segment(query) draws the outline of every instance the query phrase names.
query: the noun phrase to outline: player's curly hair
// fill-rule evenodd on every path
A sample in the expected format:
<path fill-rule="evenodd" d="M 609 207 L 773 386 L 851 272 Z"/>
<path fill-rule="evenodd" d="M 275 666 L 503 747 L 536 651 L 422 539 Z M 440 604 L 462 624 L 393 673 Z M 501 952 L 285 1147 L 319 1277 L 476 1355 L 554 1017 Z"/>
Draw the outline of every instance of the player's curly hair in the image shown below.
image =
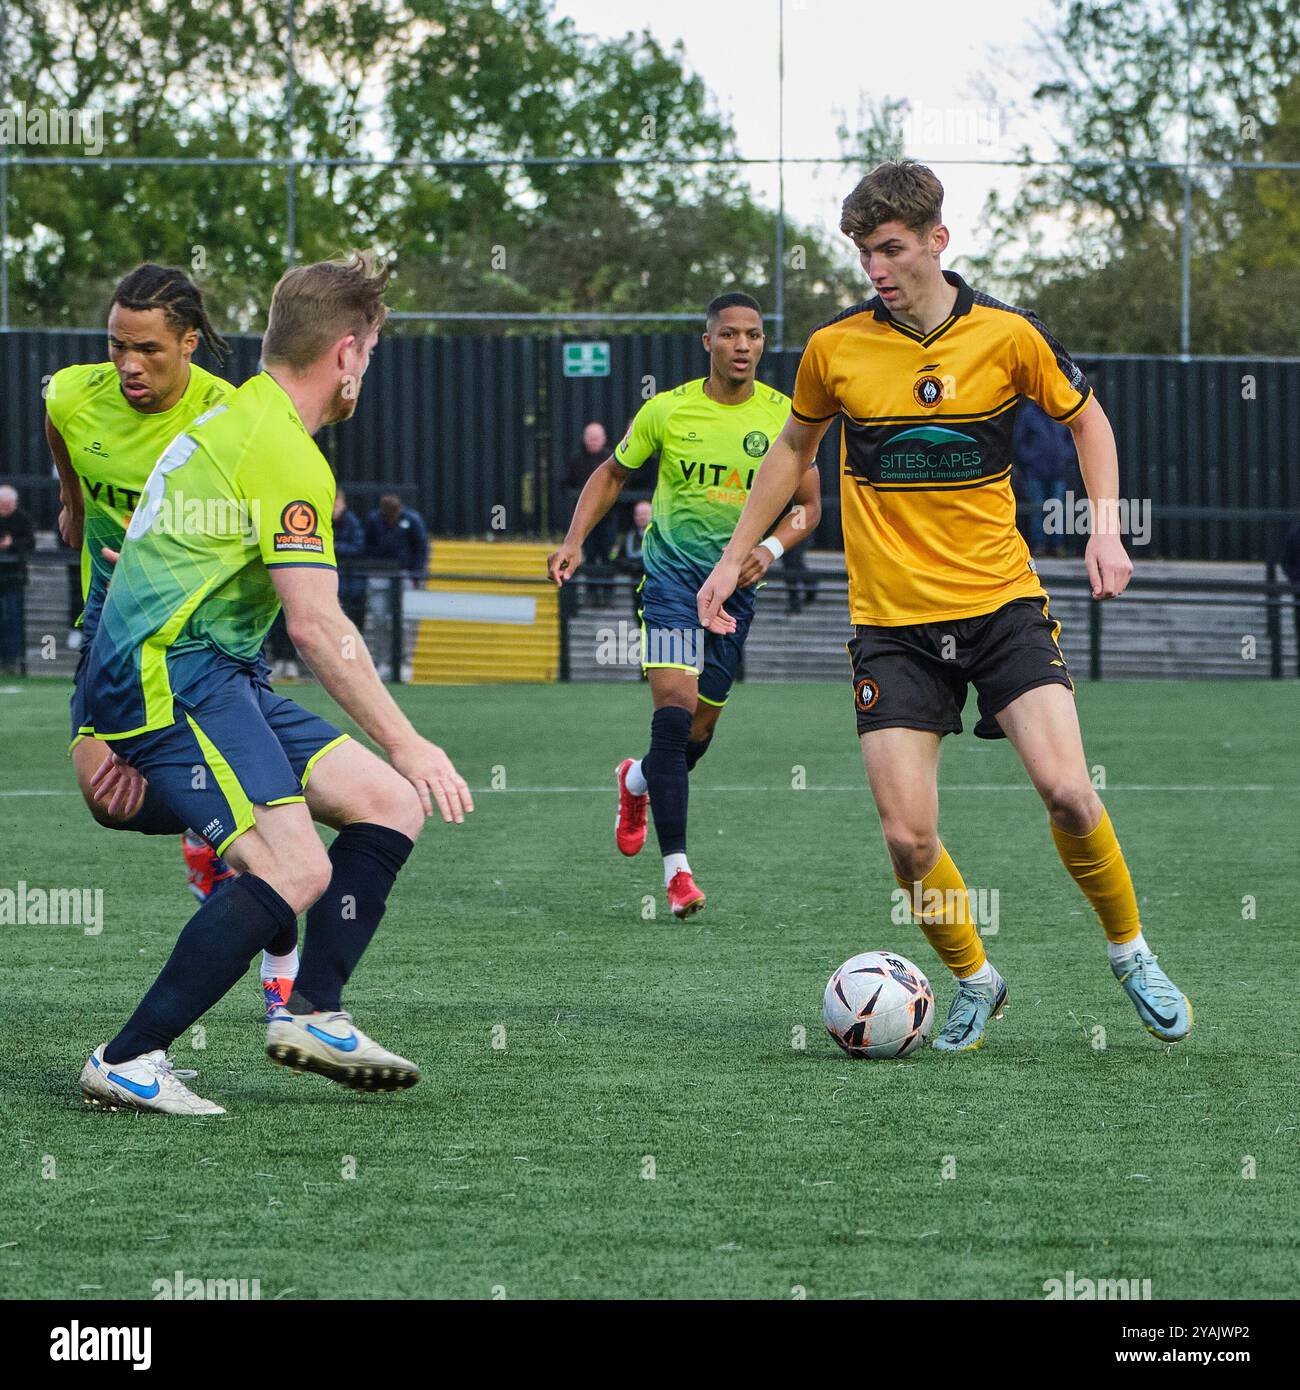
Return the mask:
<path fill-rule="evenodd" d="M 868 236 L 886 222 L 897 221 L 920 236 L 942 221 L 943 185 L 932 170 L 915 160 L 905 159 L 882 163 L 865 176 L 843 201 L 840 230 L 849 237 Z"/>
<path fill-rule="evenodd" d="M 109 307 L 116 305 L 132 311 L 162 310 L 166 323 L 179 334 L 194 330 L 219 364 L 230 354 L 230 344 L 213 327 L 204 305 L 203 294 L 183 269 L 144 262 L 117 282 Z"/>
<path fill-rule="evenodd" d="M 350 334 L 361 340 L 384 323 L 388 311 L 383 299 L 391 269 L 371 250 L 353 251 L 339 258 L 291 268 L 275 286 L 262 345 L 262 359 L 265 364 L 276 364 L 300 371 L 310 367 L 333 343 Z"/>

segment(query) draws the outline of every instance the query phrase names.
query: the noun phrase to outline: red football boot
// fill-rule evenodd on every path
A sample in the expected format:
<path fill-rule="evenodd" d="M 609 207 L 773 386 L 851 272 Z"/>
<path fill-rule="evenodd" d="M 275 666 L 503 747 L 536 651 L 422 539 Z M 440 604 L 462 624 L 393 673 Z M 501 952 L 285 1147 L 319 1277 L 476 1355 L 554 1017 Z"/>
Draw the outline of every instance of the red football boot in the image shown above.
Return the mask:
<path fill-rule="evenodd" d="M 637 855 L 644 846 L 647 836 L 647 816 L 648 794 L 636 795 L 628 790 L 626 783 L 627 773 L 634 760 L 629 758 L 623 760 L 615 770 L 618 790 L 618 808 L 615 825 L 617 847 L 622 854 L 629 857 Z"/>
<path fill-rule="evenodd" d="M 288 1015 L 287 1002 L 294 989 L 294 980 L 287 977 L 262 977 L 261 982 L 266 1012 L 266 1019 L 268 1023 L 274 1020 Z"/>
<path fill-rule="evenodd" d="M 683 920 L 699 912 L 705 906 L 706 896 L 697 886 L 690 872 L 686 870 L 680 870 L 673 877 L 667 886 L 666 891 L 670 907 L 674 916 Z"/>
<path fill-rule="evenodd" d="M 204 840 L 187 830 L 182 835 L 182 847 L 189 887 L 200 903 L 206 902 L 222 884 L 234 878 L 236 874 Z"/>

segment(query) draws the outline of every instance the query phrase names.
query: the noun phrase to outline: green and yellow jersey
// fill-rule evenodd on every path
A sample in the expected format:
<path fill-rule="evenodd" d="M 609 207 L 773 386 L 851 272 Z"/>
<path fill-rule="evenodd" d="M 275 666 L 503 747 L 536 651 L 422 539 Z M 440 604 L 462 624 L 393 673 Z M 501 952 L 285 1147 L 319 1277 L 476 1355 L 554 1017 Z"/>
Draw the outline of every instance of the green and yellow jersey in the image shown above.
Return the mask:
<path fill-rule="evenodd" d="M 762 460 L 784 426 L 790 412 L 790 398 L 757 381 L 750 399 L 738 405 L 726 405 L 705 395 L 703 377 L 656 395 L 639 410 L 625 438 L 614 448 L 615 461 L 633 471 L 659 453 L 658 479 L 652 502 L 652 520 L 644 540 L 643 562 L 646 574 L 674 578 L 694 594 L 709 575 L 731 537 Z M 752 602 L 753 589 L 737 592 Z"/>
<path fill-rule="evenodd" d="M 304 427 L 290 399 L 269 374 L 255 376 L 175 438 L 157 462 L 136 506 L 102 613 L 86 674 L 88 722 L 81 732 L 104 738 L 120 738 L 171 725 L 177 717 L 175 705 L 190 709 L 216 674 L 233 663 L 252 668 L 280 606 L 270 570 L 287 564 L 335 568 L 331 518 L 336 484 L 328 463 Z"/>
<path fill-rule="evenodd" d="M 53 374 L 46 391 L 46 410 L 66 446 L 71 464 L 81 480 L 85 514 L 84 534 L 81 554 L 82 622 L 87 647 L 93 637 L 114 565 L 102 556 L 102 547 L 120 551 L 127 526 L 148 477 L 165 446 L 192 421 L 228 397 L 235 389 L 231 384 L 192 364 L 186 391 L 168 411 L 154 413 L 141 412 L 132 407 L 120 390 L 118 373 L 111 362 L 71 365 Z"/>
<path fill-rule="evenodd" d="M 797 374 L 792 413 L 807 423 L 841 420 L 841 511 L 853 624 L 891 626 L 954 620 L 986 614 L 1017 598 L 1045 594 L 1026 545 L 1016 528 L 1016 503 L 1011 484 L 1012 438 L 1016 411 L 1023 399 L 1035 400 L 1054 420 L 1069 421 L 1084 409 L 1092 393 L 1084 374 L 1036 317 L 971 289 L 958 275 L 943 273 L 958 292 L 949 318 L 925 336 L 894 318 L 879 296 L 847 310 L 811 334 Z"/>

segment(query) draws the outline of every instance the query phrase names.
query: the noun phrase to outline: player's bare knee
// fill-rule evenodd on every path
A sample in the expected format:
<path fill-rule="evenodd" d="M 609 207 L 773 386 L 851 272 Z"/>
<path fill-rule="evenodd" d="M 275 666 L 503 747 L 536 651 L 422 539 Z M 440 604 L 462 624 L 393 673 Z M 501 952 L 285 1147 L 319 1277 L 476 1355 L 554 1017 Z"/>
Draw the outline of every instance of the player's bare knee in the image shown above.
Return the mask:
<path fill-rule="evenodd" d="M 423 806 L 414 787 L 403 778 L 395 776 L 393 782 L 386 790 L 382 808 L 378 814 L 370 818 L 372 823 L 383 825 L 395 830 L 414 841 L 422 831 L 425 821 Z"/>
<path fill-rule="evenodd" d="M 96 800 L 90 785 L 93 768 L 86 769 L 83 776 L 83 767 L 79 764 L 76 769 L 79 789 L 92 818 L 102 827 L 110 829 L 125 829 L 125 822 L 121 819 L 110 816 L 103 805 Z"/>
<path fill-rule="evenodd" d="M 1069 833 L 1084 834 L 1095 825 L 1100 816 L 1101 804 L 1096 792 L 1088 780 L 1076 778 L 1065 778 L 1053 782 L 1041 789 L 1042 797 L 1052 822 Z"/>
<path fill-rule="evenodd" d="M 127 822 L 121 819 L 110 816 L 101 805 L 94 800 L 92 796 L 86 794 L 85 799 L 88 808 L 93 819 L 102 827 L 114 830 L 121 830 L 127 828 Z"/>
<path fill-rule="evenodd" d="M 363 822 L 391 828 L 413 840 L 417 838 L 423 826 L 425 818 L 419 794 L 409 781 L 390 767 L 381 764 L 356 797 L 347 823 Z"/>
<path fill-rule="evenodd" d="M 274 877 L 269 880 L 272 886 L 296 913 L 305 912 L 322 896 L 328 887 L 332 873 L 332 866 L 324 847 L 318 842 L 315 849 L 305 848 L 293 853 L 278 856 L 272 872 Z"/>
<path fill-rule="evenodd" d="M 327 891 L 333 872 L 333 867 L 323 846 L 318 846 L 317 851 L 310 856 L 310 862 L 304 866 L 302 892 L 305 899 L 310 898 L 298 911 L 305 911 L 307 907 L 316 902 Z"/>
<path fill-rule="evenodd" d="M 914 881 L 919 880 L 933 867 L 939 856 L 939 843 L 937 835 L 931 830 L 908 825 L 900 821 L 884 825 L 884 833 L 891 859 L 899 876 Z"/>
<path fill-rule="evenodd" d="M 227 862 L 239 872 L 252 874 L 266 882 L 297 913 L 305 912 L 327 889 L 332 872 L 332 866 L 324 847 L 313 833 L 310 839 L 285 843 L 271 840 L 254 828 L 247 831 L 231 843 L 224 852 Z"/>

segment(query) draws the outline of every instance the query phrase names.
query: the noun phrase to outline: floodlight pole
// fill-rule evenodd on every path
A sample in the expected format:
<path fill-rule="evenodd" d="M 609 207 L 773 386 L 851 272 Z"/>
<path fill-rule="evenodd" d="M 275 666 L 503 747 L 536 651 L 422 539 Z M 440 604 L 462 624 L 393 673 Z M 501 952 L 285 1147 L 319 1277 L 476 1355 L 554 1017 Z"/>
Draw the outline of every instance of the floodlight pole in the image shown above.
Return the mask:
<path fill-rule="evenodd" d="M 7 242 L 8 234 L 8 167 L 7 156 L 0 156 L 0 330 L 7 330 L 9 326 L 9 296 Z M 4 43 L 0 37 L 0 47 Z"/>
<path fill-rule="evenodd" d="M 7 330 L 9 326 L 9 283 L 7 245 L 8 233 L 8 152 L 7 147 L 0 157 L 0 330 Z M 8 24 L 8 5 L 0 2 L 0 100 L 7 110 L 9 104 Z"/>
<path fill-rule="evenodd" d="M 785 318 L 785 277 L 784 273 L 785 235 L 784 162 L 784 0 L 778 0 L 778 204 L 775 237 L 775 302 L 776 351 L 782 351 L 784 344 Z"/>
<path fill-rule="evenodd" d="M 1183 193 L 1181 251 L 1180 353 L 1185 359 L 1191 356 L 1191 321 L 1192 187 L 1191 175 L 1193 110 L 1192 87 L 1192 70 L 1194 54 L 1193 23 L 1193 0 L 1185 0 L 1185 12 L 1187 35 L 1185 94 L 1185 157 L 1183 169 Z"/>
<path fill-rule="evenodd" d="M 285 254 L 286 264 L 292 266 L 296 257 L 296 165 L 293 160 L 294 142 L 295 96 L 296 0 L 289 0 L 287 11 L 288 35 L 286 55 L 286 83 L 285 102 L 286 140 L 289 158 L 286 168 L 286 237 Z"/>

